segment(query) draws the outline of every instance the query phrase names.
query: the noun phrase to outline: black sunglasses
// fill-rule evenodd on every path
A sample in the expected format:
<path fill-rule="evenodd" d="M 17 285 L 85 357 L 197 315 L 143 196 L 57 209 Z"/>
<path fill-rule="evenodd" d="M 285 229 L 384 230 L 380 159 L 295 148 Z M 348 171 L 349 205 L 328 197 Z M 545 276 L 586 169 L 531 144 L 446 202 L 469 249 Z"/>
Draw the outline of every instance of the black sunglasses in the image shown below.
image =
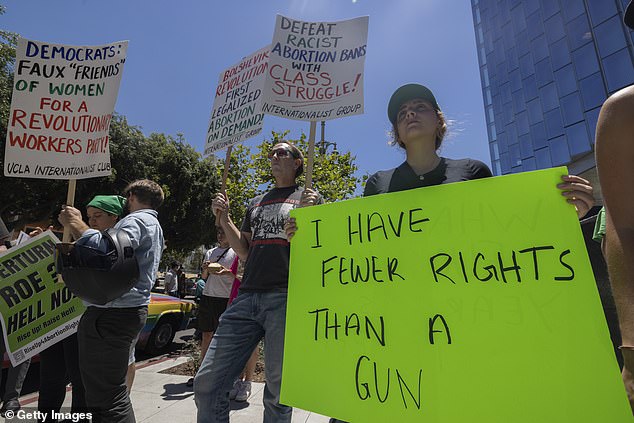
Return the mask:
<path fill-rule="evenodd" d="M 278 148 L 271 150 L 268 155 L 268 158 L 271 159 L 275 156 L 279 158 L 284 158 L 289 156 L 289 155 L 294 157 L 294 156 L 290 150 L 286 148 Z"/>

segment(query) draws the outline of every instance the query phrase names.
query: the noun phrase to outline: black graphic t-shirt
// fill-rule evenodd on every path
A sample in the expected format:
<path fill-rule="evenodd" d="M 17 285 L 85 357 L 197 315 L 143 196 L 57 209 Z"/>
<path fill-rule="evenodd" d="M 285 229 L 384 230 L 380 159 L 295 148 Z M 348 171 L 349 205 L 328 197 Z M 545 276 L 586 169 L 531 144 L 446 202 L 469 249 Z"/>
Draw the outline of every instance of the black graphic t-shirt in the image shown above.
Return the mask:
<path fill-rule="evenodd" d="M 268 192 L 253 199 L 248 207 L 241 231 L 251 233 L 251 242 L 249 250 L 249 255 L 245 264 L 245 270 L 240 290 L 248 292 L 275 291 L 285 291 L 288 287 L 288 275 L 290 246 L 284 231 L 284 226 L 291 210 L 299 206 L 303 188 L 296 185 L 291 187 L 281 188 L 274 188 Z"/>
<path fill-rule="evenodd" d="M 438 167 L 423 175 L 417 175 L 406 161 L 396 168 L 377 172 L 367 180 L 364 192 L 364 197 L 379 194 L 407 190 L 422 187 L 438 185 L 471 180 L 490 177 L 493 175 L 490 170 L 485 164 L 480 161 L 472 159 L 461 159 L 455 160 L 442 157 Z"/>

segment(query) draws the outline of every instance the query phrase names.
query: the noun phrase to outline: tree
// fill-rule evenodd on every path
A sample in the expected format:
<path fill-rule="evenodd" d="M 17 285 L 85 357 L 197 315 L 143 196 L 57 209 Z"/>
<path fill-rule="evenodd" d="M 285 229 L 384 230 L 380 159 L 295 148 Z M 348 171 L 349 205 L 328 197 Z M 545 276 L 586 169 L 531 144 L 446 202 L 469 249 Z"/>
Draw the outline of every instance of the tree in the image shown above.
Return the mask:
<path fill-rule="evenodd" d="M 216 241 L 211 204 L 213 197 L 219 190 L 224 162 L 214 158 L 204 159 L 178 134 L 176 138 L 155 132 L 146 138 L 139 128 L 128 124 L 126 117 L 114 114 L 111 122 L 109 137 L 112 172 L 111 176 L 78 180 L 74 204 L 81 209 L 94 195 L 120 193 L 130 181 L 143 178 L 152 179 L 161 185 L 166 195 L 165 202 L 159 210 L 159 219 L 163 227 L 168 247 L 165 257 L 181 258 L 197 246 L 210 244 Z M 3 201 L 0 205 L 0 216 L 12 227 L 20 228 L 29 223 L 47 220 L 54 224 L 62 204 L 66 203 L 68 181 L 5 177 L 0 175 Z M 264 140 L 253 154 L 250 148 L 241 145 L 233 146 L 227 182 L 227 192 L 231 201 L 231 216 L 238 226 L 244 217 L 248 200 L 272 187 L 272 180 L 267 154 L 272 145 L 286 138 L 287 132 L 281 133 L 272 132 L 270 140 Z M 344 154 L 317 155 L 314 166 L 314 185 L 328 202 L 350 198 L 360 180 L 353 175 L 357 169 L 352 155 L 348 152 Z M 11 100 L 17 35 L 0 29 L 0 167 L 2 169 Z M 308 144 L 303 134 L 298 140 L 290 140 L 306 154 Z M 303 185 L 305 175 L 297 181 Z M 4 7 L 0 6 L 0 14 L 4 13 Z"/>
<path fill-rule="evenodd" d="M 243 145 L 234 146 L 231 157 L 231 163 L 227 181 L 227 193 L 230 200 L 230 211 L 233 221 L 239 226 L 243 220 L 248 201 L 255 196 L 269 190 L 274 185 L 274 180 L 271 174 L 268 153 L 277 142 L 290 141 L 301 150 L 307 160 L 308 142 L 304 133 L 297 139 L 287 139 L 289 131 L 281 133 L 273 131 L 270 139 L 264 139 L 256 148 L 256 152 L 251 154 L 251 149 Z M 354 175 L 358 168 L 354 163 L 355 157 L 349 152 L 342 153 L 316 154 L 313 169 L 313 180 L 314 188 L 318 190 L 326 202 L 332 202 L 347 199 L 353 197 L 355 189 L 361 180 Z M 305 184 L 305 172 L 297 179 L 300 185 Z M 220 177 L 225 162 L 219 164 L 217 172 Z"/>

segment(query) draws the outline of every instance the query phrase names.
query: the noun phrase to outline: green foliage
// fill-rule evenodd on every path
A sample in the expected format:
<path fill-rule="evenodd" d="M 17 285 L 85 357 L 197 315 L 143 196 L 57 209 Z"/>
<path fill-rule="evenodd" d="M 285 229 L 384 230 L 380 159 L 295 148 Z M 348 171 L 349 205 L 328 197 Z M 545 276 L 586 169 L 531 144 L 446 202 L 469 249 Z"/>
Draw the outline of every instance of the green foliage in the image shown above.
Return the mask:
<path fill-rule="evenodd" d="M 270 190 L 274 184 L 274 179 L 271 173 L 268 153 L 275 144 L 284 140 L 292 143 L 301 150 L 305 157 L 305 170 L 307 161 L 309 144 L 304 133 L 297 139 L 291 139 L 287 138 L 289 131 L 281 133 L 273 131 L 270 138 L 263 140 L 256 148 L 256 152 L 252 153 L 250 148 L 243 145 L 234 146 L 231 155 L 231 163 L 227 181 L 227 194 L 230 200 L 230 213 L 235 224 L 239 227 L 244 217 L 249 200 L 257 195 Z M 315 154 L 313 169 L 313 185 L 324 198 L 325 202 L 332 202 L 347 199 L 353 197 L 355 189 L 361 180 L 353 175 L 358 168 L 354 163 L 355 157 L 349 152 L 342 153 Z M 218 176 L 221 177 L 224 166 L 224 159 L 218 166 Z M 297 180 L 300 185 L 305 185 L 305 172 Z"/>
<path fill-rule="evenodd" d="M 80 209 L 95 195 L 119 194 L 129 182 L 144 178 L 153 180 L 162 185 L 166 198 L 159 211 L 159 219 L 163 228 L 168 248 L 165 252 L 163 262 L 172 260 L 182 262 L 189 251 L 202 244 L 209 245 L 216 241 L 211 204 L 213 197 L 220 189 L 220 183 L 225 159 L 208 158 L 204 160 L 178 133 L 176 138 L 155 132 L 147 138 L 138 127 L 129 125 L 125 117 L 115 114 L 110 125 L 109 142 L 112 170 L 112 176 L 78 180 L 74 204 Z M 0 216 L 12 227 L 21 227 L 28 223 L 47 221 L 56 224 L 56 217 L 66 200 L 68 183 L 64 180 L 10 178 L 0 175 L 2 198 L 0 205 Z M 297 140 L 287 139 L 287 131 L 282 133 L 272 132 L 270 139 L 262 142 L 253 154 L 250 148 L 240 145 L 233 146 L 227 181 L 227 193 L 231 201 L 231 215 L 237 226 L 241 225 L 249 199 L 272 188 L 273 180 L 267 155 L 273 144 L 285 140 L 292 142 L 307 156 L 308 143 L 304 134 Z M 316 155 L 313 176 L 314 186 L 328 202 L 351 198 L 360 180 L 353 175 L 357 169 L 351 152 L 343 154 Z M 0 168 L 2 170 L 12 92 L 17 35 L 0 29 Z M 305 174 L 297 182 L 304 184 Z M 5 8 L 0 5 L 0 16 Z"/>
<path fill-rule="evenodd" d="M 159 217 L 170 253 L 180 257 L 197 246 L 214 242 L 213 217 L 210 206 L 214 193 L 218 191 L 219 183 L 215 167 L 210 160 L 202 160 L 199 153 L 183 141 L 161 134 L 155 134 L 145 137 L 138 128 L 128 125 L 125 117 L 114 115 L 111 123 L 109 144 L 113 171 L 111 176 L 78 180 L 74 204 L 81 209 L 95 195 L 105 195 L 122 192 L 127 184 L 137 179 L 146 178 L 156 181 L 163 188 L 166 197 L 164 203 L 159 209 Z M 0 213 L 12 226 L 19 227 L 26 223 L 50 219 L 53 223 L 66 197 L 67 181 L 2 177 L 3 202 L 0 206 Z M 4 151 L 5 136 L 1 134 L 0 149 Z"/>

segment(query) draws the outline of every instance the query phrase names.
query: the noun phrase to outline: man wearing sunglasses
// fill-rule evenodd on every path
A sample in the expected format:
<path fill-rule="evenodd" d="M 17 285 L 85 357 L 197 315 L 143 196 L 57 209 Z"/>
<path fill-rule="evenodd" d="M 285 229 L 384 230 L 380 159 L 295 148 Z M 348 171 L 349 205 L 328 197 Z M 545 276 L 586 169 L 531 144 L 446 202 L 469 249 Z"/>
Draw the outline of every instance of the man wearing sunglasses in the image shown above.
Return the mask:
<path fill-rule="evenodd" d="M 303 172 L 303 156 L 295 146 L 287 142 L 280 142 L 273 146 L 269 154 L 272 175 L 276 181 L 273 189 L 251 200 L 243 223 L 239 230 L 229 215 L 229 199 L 220 192 L 212 202 L 213 213 L 220 217 L 219 222 L 231 247 L 246 264 L 239 295 L 221 317 L 219 324 L 203 362 L 195 378 L 194 389 L 199 423 L 229 423 L 229 395 L 233 382 L 242 370 L 259 340 L 265 338 L 265 359 L 266 385 L 264 393 L 264 423 L 291 423 L 292 408 L 279 403 L 286 310 L 290 245 L 284 231 L 284 226 L 292 208 L 314 205 L 323 202 L 320 195 L 313 190 L 300 188 L 295 181 Z"/>

